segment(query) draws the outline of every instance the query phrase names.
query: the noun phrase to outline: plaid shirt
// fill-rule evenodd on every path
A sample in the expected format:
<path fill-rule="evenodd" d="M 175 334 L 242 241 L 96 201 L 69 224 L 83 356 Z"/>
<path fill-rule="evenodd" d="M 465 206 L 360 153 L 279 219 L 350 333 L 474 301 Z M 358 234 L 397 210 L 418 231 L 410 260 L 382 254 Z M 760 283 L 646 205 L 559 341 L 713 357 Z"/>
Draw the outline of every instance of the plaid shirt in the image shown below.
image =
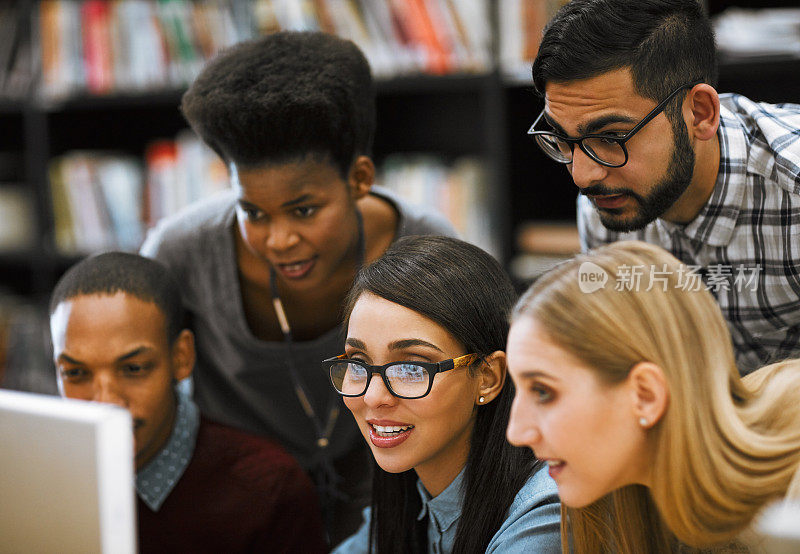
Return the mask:
<path fill-rule="evenodd" d="M 641 240 L 662 246 L 702 276 L 706 287 L 717 299 L 730 328 L 740 372 L 745 374 L 762 365 L 789 357 L 800 357 L 800 105 L 756 103 L 740 95 L 724 94 L 720 96 L 720 162 L 718 176 L 712 196 L 690 224 L 680 225 L 657 219 L 638 232 L 616 233 L 604 228 L 588 197 L 578 196 L 578 224 L 583 251 L 616 240 Z"/>

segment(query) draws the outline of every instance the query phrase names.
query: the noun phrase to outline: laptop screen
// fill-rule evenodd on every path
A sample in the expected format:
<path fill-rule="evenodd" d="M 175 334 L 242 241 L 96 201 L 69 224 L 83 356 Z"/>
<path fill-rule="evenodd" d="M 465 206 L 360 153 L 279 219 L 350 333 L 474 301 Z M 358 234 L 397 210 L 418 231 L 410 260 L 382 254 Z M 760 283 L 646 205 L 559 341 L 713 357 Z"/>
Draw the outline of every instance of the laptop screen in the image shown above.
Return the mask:
<path fill-rule="evenodd" d="M 3 550 L 11 552 L 36 552 L 132 554 L 136 552 L 135 501 L 132 428 L 130 416 L 126 410 L 114 406 L 36 394 L 0 390 L 0 530 Z"/>

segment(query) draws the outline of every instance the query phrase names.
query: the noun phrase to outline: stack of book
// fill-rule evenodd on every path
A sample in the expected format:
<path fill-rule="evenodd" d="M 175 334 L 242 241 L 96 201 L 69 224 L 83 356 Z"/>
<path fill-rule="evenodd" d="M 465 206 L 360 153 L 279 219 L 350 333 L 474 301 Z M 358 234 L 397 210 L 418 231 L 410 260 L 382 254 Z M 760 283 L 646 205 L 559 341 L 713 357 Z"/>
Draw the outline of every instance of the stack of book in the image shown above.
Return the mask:
<path fill-rule="evenodd" d="M 183 87 L 193 80 L 205 62 L 223 48 L 234 43 L 278 30 L 320 30 L 348 38 L 360 46 L 370 61 L 376 77 L 388 77 L 410 73 L 487 72 L 491 67 L 491 32 L 488 0 L 171 0 L 43 0 L 38 4 L 37 29 L 41 40 L 42 94 L 49 99 L 84 93 L 96 95 Z"/>

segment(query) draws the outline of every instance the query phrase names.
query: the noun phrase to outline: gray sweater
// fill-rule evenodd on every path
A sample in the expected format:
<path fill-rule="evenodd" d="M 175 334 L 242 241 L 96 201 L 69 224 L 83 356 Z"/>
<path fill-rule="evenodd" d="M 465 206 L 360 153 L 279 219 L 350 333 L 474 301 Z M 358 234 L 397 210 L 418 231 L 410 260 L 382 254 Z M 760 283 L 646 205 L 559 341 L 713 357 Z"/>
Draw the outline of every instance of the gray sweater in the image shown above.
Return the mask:
<path fill-rule="evenodd" d="M 183 298 L 195 336 L 198 356 L 193 378 L 195 399 L 204 415 L 212 419 L 250 432 L 275 438 L 309 470 L 315 465 L 316 439 L 314 428 L 297 400 L 286 362 L 287 346 L 282 342 L 264 342 L 252 334 L 245 319 L 237 270 L 232 228 L 235 224 L 235 197 L 231 189 L 191 206 L 177 215 L 164 220 L 151 230 L 141 250 L 142 254 L 165 263 L 173 272 L 182 288 Z M 321 368 L 321 360 L 344 352 L 343 333 L 337 326 L 313 340 L 294 343 L 293 352 L 296 367 L 316 412 L 324 421 L 327 417 L 333 388 Z M 371 193 L 390 202 L 399 214 L 397 238 L 410 235 L 457 235 L 451 224 L 431 210 L 409 204 L 385 189 L 374 186 Z M 353 419 L 343 405 L 330 439 L 329 452 L 334 460 L 361 445 L 363 441 Z"/>

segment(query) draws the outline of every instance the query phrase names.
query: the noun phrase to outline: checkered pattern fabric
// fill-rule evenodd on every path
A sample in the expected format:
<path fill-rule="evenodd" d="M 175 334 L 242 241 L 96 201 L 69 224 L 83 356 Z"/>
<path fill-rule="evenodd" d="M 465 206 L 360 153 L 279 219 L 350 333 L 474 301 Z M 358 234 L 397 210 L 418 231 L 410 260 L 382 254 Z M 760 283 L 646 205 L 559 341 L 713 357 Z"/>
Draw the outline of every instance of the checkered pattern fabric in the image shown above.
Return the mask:
<path fill-rule="evenodd" d="M 731 331 L 740 372 L 745 374 L 762 365 L 789 357 L 800 357 L 800 105 L 756 103 L 740 95 L 724 94 L 720 96 L 721 106 L 719 137 L 721 158 L 716 185 L 711 197 L 695 219 L 687 225 L 678 225 L 659 219 L 637 232 L 617 233 L 605 229 L 588 198 L 581 196 L 578 200 L 578 223 L 583 251 L 616 240 L 641 240 L 662 246 L 686 264 L 695 267 L 720 305 Z"/>
<path fill-rule="evenodd" d="M 198 408 L 185 392 L 176 392 L 178 402 L 174 426 L 168 441 L 148 464 L 137 472 L 136 479 L 136 486 L 137 494 L 148 507 L 155 512 L 159 511 L 160 507 L 177 484 L 191 461 L 195 448 L 196 440 L 200 423 L 200 413 Z"/>

